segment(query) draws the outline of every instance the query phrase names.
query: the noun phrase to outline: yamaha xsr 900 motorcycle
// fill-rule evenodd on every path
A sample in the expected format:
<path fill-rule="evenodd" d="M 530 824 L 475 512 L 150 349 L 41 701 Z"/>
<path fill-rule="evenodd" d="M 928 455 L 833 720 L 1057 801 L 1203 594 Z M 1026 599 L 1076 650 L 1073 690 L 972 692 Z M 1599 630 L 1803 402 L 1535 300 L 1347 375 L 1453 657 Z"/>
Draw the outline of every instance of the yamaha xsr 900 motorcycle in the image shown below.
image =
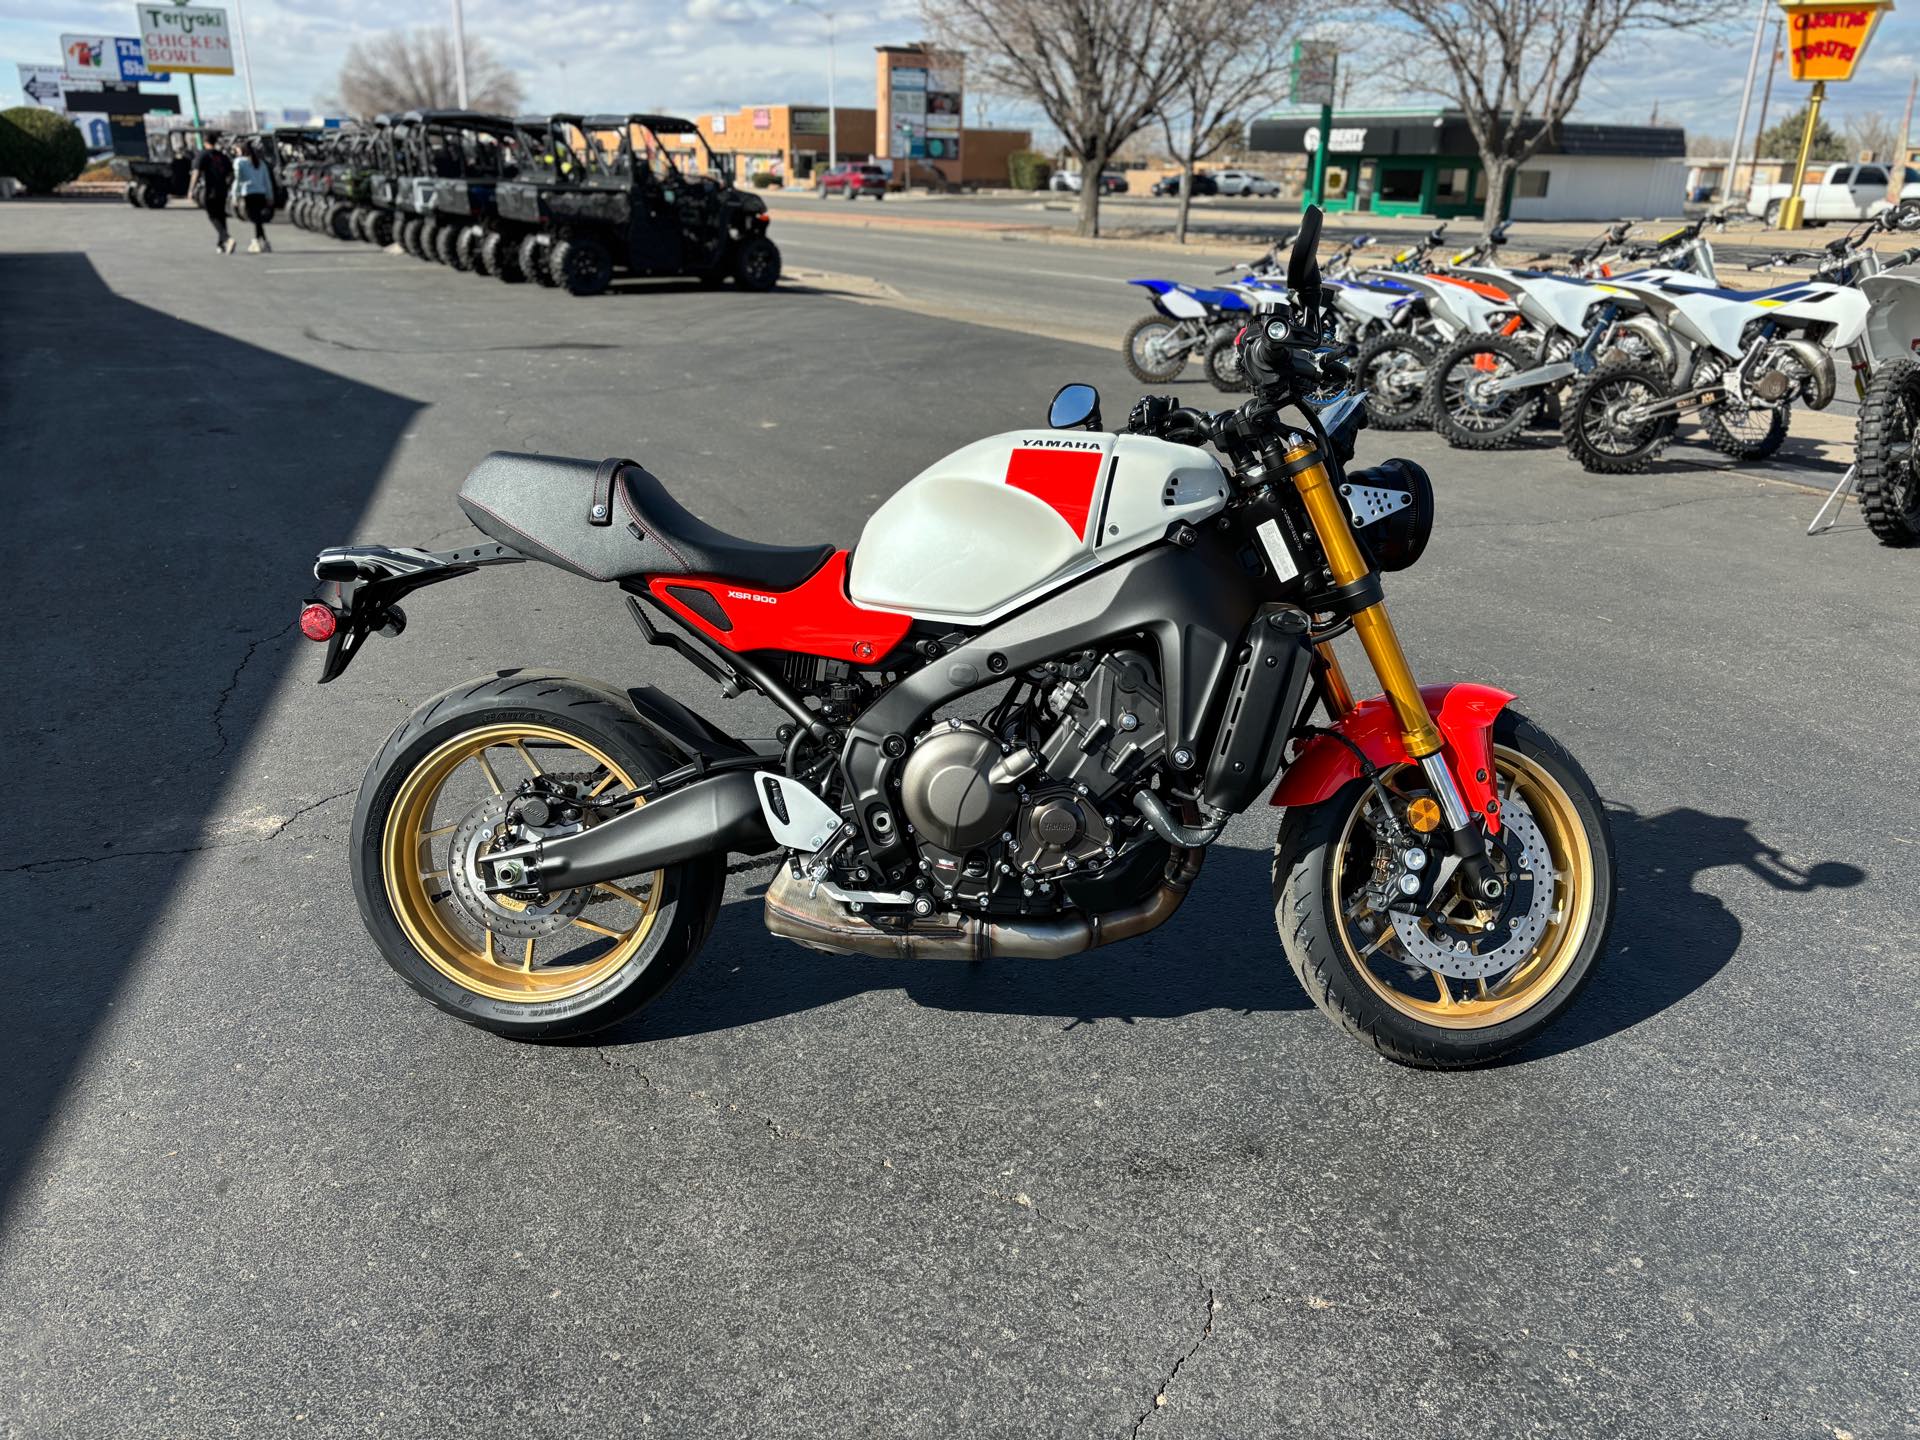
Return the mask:
<path fill-rule="evenodd" d="M 488 542 L 444 553 L 362 546 L 322 552 L 302 629 L 328 646 L 321 679 L 336 678 L 372 633 L 400 631 L 399 601 L 413 589 L 503 562 L 535 560 L 620 587 L 641 630 L 735 692 L 757 689 L 790 717 L 775 738 L 743 740 L 660 692 L 513 670 L 460 686 L 425 704 L 395 731 L 368 770 L 353 819 L 351 866 L 364 921 L 387 959 L 420 993 L 463 1020 L 516 1036 L 581 1035 L 638 1010 L 694 958 L 715 919 L 730 853 L 777 858 L 763 905 L 768 929 L 816 950 L 913 961 L 1058 957 L 1143 935 L 1176 912 L 1230 818 L 1264 799 L 1282 808 L 1272 872 L 1280 944 L 1309 994 L 1337 1023 L 1398 1061 L 1437 1068 L 1480 1063 L 1520 1045 L 1568 1007 L 1605 947 L 1615 886 L 1609 831 L 1595 790 L 1568 753 L 1485 684 L 1418 686 L 1382 603 L 1381 575 L 1418 560 L 1434 514 L 1428 477 L 1405 460 L 1346 471 L 1363 408 L 1357 396 L 1315 412 L 1298 404 L 1335 363 L 1314 353 L 1316 211 L 1289 265 L 1300 310 L 1270 315 L 1242 340 L 1251 398 L 1212 415 L 1154 397 L 1135 405 L 1124 433 L 1105 432 L 1092 388 L 1070 384 L 1054 398 L 1050 429 L 1007 433 L 963 447 L 903 487 L 871 517 L 857 548 L 764 546 L 714 530 L 683 510 L 641 464 L 494 454 L 466 478 L 459 500 Z M 1356 702 L 1332 641 L 1351 629 L 1386 689 Z"/>

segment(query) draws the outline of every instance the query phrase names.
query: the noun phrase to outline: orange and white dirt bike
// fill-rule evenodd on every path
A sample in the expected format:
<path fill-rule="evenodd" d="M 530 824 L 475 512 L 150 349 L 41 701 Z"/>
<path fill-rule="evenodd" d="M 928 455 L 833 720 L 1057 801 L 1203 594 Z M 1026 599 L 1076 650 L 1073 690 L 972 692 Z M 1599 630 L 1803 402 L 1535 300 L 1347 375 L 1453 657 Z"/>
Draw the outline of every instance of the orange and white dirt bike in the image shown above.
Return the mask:
<path fill-rule="evenodd" d="M 351 863 L 364 922 L 390 964 L 430 1001 L 468 1022 L 524 1038 L 579 1036 L 636 1012 L 690 963 L 715 920 L 731 855 L 768 858 L 767 929 L 818 951 L 925 961 L 1047 960 L 1142 936 L 1175 914 L 1232 817 L 1263 801 L 1279 809 L 1272 873 L 1279 946 L 1310 995 L 1336 1023 L 1396 1061 L 1437 1068 L 1480 1064 L 1526 1043 L 1572 1004 L 1606 945 L 1615 893 L 1612 847 L 1601 800 L 1572 756 L 1486 684 L 1417 685 L 1382 601 L 1382 575 L 1418 561 L 1434 516 L 1429 477 L 1410 461 L 1346 470 L 1365 400 L 1304 404 L 1343 368 L 1316 349 L 1318 211 L 1311 212 L 1290 260 L 1296 309 L 1267 314 L 1240 340 L 1251 399 L 1212 415 L 1148 397 L 1118 434 L 1104 429 L 1093 389 L 1069 384 L 1053 400 L 1048 426 L 966 445 L 905 485 L 872 516 L 856 548 L 767 546 L 722 533 L 688 514 L 641 464 L 495 454 L 474 468 L 459 499 L 487 542 L 443 553 L 372 546 L 323 551 L 301 625 L 327 648 L 322 680 L 336 678 L 369 636 L 405 625 L 397 602 L 413 589 L 496 564 L 535 560 L 620 588 L 641 631 L 735 694 L 756 690 L 789 717 L 774 737 L 743 739 L 653 687 L 624 688 L 532 670 L 505 671 L 430 699 L 391 735 L 367 772 L 353 821 Z M 1385 691 L 1357 701 L 1333 642 L 1351 631 Z"/>

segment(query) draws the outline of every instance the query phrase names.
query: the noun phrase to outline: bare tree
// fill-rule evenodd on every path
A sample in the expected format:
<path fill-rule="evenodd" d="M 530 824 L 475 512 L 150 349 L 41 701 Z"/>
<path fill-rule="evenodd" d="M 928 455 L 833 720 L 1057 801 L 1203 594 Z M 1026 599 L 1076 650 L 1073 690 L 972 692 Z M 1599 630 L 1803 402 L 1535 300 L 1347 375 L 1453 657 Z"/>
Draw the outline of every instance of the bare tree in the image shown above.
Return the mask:
<path fill-rule="evenodd" d="M 1487 189 L 1482 223 L 1490 229 L 1502 216 L 1510 176 L 1546 143 L 1577 102 L 1590 69 L 1603 52 L 1623 35 L 1695 24 L 1714 18 L 1714 0 L 1380 0 L 1380 10 L 1390 23 L 1414 32 L 1401 71 L 1409 88 L 1443 96 L 1463 112 L 1477 144 Z"/>
<path fill-rule="evenodd" d="M 1067 152 L 1082 163 L 1077 234 L 1098 236 L 1101 173 L 1120 146 L 1148 125 L 1197 57 L 1179 32 L 1175 0 L 922 0 L 924 21 L 943 46 L 966 51 L 970 70 L 988 89 L 1038 106 L 1061 134 Z"/>
<path fill-rule="evenodd" d="M 1849 158 L 1889 162 L 1897 159 L 1895 152 L 1900 143 L 1898 125 L 1882 112 L 1876 110 L 1862 112 L 1845 120 L 1842 126 L 1842 136 L 1849 152 Z"/>
<path fill-rule="evenodd" d="M 457 71 L 453 37 L 444 27 L 387 33 L 351 44 L 337 82 L 341 99 L 348 111 L 363 117 L 418 108 L 452 108 L 458 105 Z M 469 109 L 506 114 L 516 113 L 524 98 L 519 78 L 507 68 L 484 42 L 468 38 L 465 45 Z"/>
<path fill-rule="evenodd" d="M 1181 166 L 1176 239 L 1183 244 L 1187 236 L 1194 170 L 1200 161 L 1239 141 L 1244 130 L 1239 120 L 1246 109 L 1272 92 L 1289 65 L 1299 0 L 1172 0 L 1181 42 L 1192 50 L 1193 62 L 1185 66 L 1158 113 L 1169 153 Z"/>

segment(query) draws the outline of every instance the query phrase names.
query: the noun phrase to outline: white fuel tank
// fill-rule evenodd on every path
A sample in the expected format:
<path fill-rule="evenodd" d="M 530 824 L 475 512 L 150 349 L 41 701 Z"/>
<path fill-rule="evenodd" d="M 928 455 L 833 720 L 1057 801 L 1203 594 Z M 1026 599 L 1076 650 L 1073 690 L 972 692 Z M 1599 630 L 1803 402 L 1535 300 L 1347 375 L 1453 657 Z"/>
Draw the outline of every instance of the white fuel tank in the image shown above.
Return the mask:
<path fill-rule="evenodd" d="M 969 625 L 987 623 L 1088 571 L 1164 539 L 1176 520 L 1196 524 L 1226 507 L 1229 481 L 1212 454 L 1195 447 L 1134 435 L 1046 429 L 1005 433 L 975 442 L 940 459 L 898 490 L 871 517 L 851 558 L 849 596 L 858 605 Z"/>

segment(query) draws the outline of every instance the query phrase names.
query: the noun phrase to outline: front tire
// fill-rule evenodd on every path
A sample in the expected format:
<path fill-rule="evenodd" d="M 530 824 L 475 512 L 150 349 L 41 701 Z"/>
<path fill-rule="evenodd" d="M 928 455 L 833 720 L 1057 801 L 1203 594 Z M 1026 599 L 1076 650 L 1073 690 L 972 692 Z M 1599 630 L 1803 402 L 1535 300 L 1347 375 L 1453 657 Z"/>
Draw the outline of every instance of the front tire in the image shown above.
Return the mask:
<path fill-rule="evenodd" d="M 548 263 L 552 247 L 551 236 L 540 233 L 525 235 L 520 244 L 517 255 L 518 264 L 523 274 L 542 288 L 552 288 L 556 283 Z"/>
<path fill-rule="evenodd" d="M 1527 428 L 1542 403 L 1539 389 L 1516 389 L 1495 393 L 1488 388 L 1495 382 L 1533 368 L 1538 362 L 1536 348 L 1511 336 L 1482 333 L 1467 335 L 1436 353 L 1425 382 L 1431 427 L 1453 447 L 1476 450 L 1496 449 L 1510 444 Z"/>
<path fill-rule="evenodd" d="M 494 278 L 506 283 L 522 283 L 526 278 L 519 265 L 518 248 L 508 237 L 498 231 L 489 231 L 482 242 L 480 254 L 481 269 Z"/>
<path fill-rule="evenodd" d="M 553 244 L 549 261 L 549 269 L 554 282 L 570 294 L 579 297 L 595 296 L 604 292 L 611 283 L 613 268 L 612 257 L 604 244 L 590 235 L 562 237 Z"/>
<path fill-rule="evenodd" d="M 1664 400 L 1669 395 L 1664 367 L 1640 361 L 1606 360 L 1578 380 L 1570 390 L 1563 412 L 1562 434 L 1570 454 L 1590 473 L 1625 474 L 1645 471 L 1670 443 L 1677 423 L 1670 414 L 1636 421 L 1625 418 L 1632 407 Z"/>
<path fill-rule="evenodd" d="M 633 1014 L 660 994 L 694 957 L 712 928 L 724 889 L 724 855 L 715 855 L 618 883 L 526 898 L 484 896 L 473 879 L 473 860 L 503 842 L 501 817 L 519 785 L 541 772 L 578 795 L 609 786 L 624 788 L 674 769 L 676 762 L 617 695 L 586 682 L 545 675 L 512 672 L 457 687 L 422 706 L 393 733 L 366 773 L 356 808 L 351 845 L 356 899 L 370 934 L 391 966 L 435 1006 L 471 1024 L 519 1039 L 560 1039 L 589 1034 Z"/>
<path fill-rule="evenodd" d="M 1564 1012 L 1589 980 L 1606 945 L 1613 917 L 1615 874 L 1612 840 L 1601 799 L 1575 760 L 1546 733 L 1509 708 L 1496 717 L 1493 739 L 1502 803 L 1504 841 L 1493 857 L 1509 882 L 1509 904 L 1528 909 L 1495 918 L 1495 933 L 1507 937 L 1489 950 L 1450 944 L 1435 923 L 1372 910 L 1366 892 L 1375 842 L 1370 815 L 1380 804 L 1366 779 L 1355 779 L 1322 804 L 1285 812 L 1273 861 L 1275 913 L 1289 963 L 1310 997 L 1336 1024 L 1398 1063 L 1433 1070 L 1485 1065 L 1529 1042 Z M 1381 774 L 1400 814 L 1426 792 L 1418 765 L 1402 765 Z M 1485 969 L 1476 979 L 1427 967 L 1428 958 L 1451 971 Z M 1402 936 L 1402 926 L 1415 937 L 1416 950 Z M 1473 908 L 1458 900 L 1448 909 Z"/>
<path fill-rule="evenodd" d="M 1894 361 L 1877 367 L 1860 406 L 1856 436 L 1856 459 L 1860 504 L 1869 528 L 1884 545 L 1903 547 L 1920 545 L 1920 455 L 1916 455 L 1916 440 L 1920 438 L 1920 366 L 1910 361 Z"/>
<path fill-rule="evenodd" d="M 772 290 L 779 280 L 782 269 L 781 255 L 774 243 L 764 235 L 751 235 L 738 246 L 733 256 L 732 271 L 735 282 L 741 289 L 751 292 L 766 292 Z"/>
<path fill-rule="evenodd" d="M 1149 384 L 1165 383 L 1178 376 L 1188 363 L 1191 348 L 1182 348 L 1174 355 L 1164 344 L 1177 328 L 1174 322 L 1158 314 L 1151 314 L 1134 323 L 1123 338 L 1122 353 L 1128 370 L 1136 379 Z"/>
<path fill-rule="evenodd" d="M 1433 348 L 1423 340 L 1401 331 L 1388 331 L 1363 344 L 1351 365 L 1356 384 L 1368 391 L 1367 412 L 1370 428 L 1383 431 L 1413 430 L 1428 424 L 1427 376 L 1435 358 Z"/>

